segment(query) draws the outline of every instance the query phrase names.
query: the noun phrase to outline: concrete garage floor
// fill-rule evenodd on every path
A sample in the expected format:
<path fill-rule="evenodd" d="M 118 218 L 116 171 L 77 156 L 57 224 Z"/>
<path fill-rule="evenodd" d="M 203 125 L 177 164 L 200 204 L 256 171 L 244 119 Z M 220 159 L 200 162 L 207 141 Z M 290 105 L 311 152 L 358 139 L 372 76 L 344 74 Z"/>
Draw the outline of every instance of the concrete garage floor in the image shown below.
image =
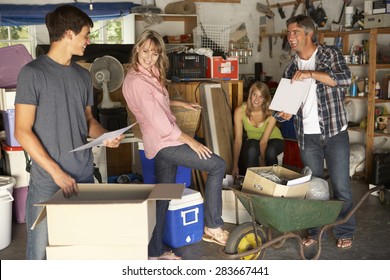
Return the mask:
<path fill-rule="evenodd" d="M 357 225 L 357 229 L 352 249 L 340 249 L 335 246 L 336 242 L 331 231 L 328 235 L 328 240 L 323 242 L 319 260 L 390 260 L 390 206 L 380 202 L 377 196 L 370 195 L 360 208 L 356 211 Z M 187 260 L 221 260 L 225 258 L 220 252 L 221 246 L 211 243 L 200 241 L 201 242 L 173 250 L 178 254 Z M 25 251 L 26 233 L 25 224 L 21 224 L 13 223 L 12 242 L 8 247 L 0 251 L 0 260 L 21 260 L 25 259 Z M 281 248 L 275 249 L 272 247 L 268 247 L 263 259 L 268 260 L 300 260 L 299 247 L 295 239 L 288 239 Z M 360 180 L 352 180 L 351 184 L 353 191 L 354 201 L 358 202 L 368 188 L 368 184 Z M 305 255 L 309 258 L 314 254 L 315 248 L 305 248 Z M 235 224 L 226 224 L 226 229 L 230 231 L 235 227 Z M 305 232 L 301 232 L 303 237 Z"/>

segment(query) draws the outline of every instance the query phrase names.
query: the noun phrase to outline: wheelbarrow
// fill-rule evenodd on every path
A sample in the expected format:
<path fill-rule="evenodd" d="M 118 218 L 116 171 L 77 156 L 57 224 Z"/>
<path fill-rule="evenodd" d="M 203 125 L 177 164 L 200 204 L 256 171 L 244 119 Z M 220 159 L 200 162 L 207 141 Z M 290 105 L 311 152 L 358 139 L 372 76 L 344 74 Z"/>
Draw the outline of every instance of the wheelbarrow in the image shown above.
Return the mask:
<path fill-rule="evenodd" d="M 304 252 L 303 241 L 298 231 L 312 228 L 319 228 L 319 233 L 317 247 L 313 260 L 318 259 L 320 255 L 322 246 L 322 237 L 324 233 L 328 229 L 346 222 L 356 211 L 362 204 L 367 197 L 373 192 L 383 189 L 383 185 L 368 190 L 360 200 L 342 220 L 336 220 L 342 208 L 344 202 L 337 200 L 314 200 L 298 198 L 272 197 L 258 194 L 246 193 L 230 187 L 238 199 L 249 213 L 253 221 L 240 224 L 232 230 L 224 250 L 222 253 L 227 259 L 245 259 L 254 260 L 263 258 L 267 247 L 281 248 L 287 239 L 293 238 L 296 239 L 299 245 L 299 254 L 302 259 L 307 260 Z M 272 236 L 272 229 L 280 233 L 280 235 L 274 238 Z"/>

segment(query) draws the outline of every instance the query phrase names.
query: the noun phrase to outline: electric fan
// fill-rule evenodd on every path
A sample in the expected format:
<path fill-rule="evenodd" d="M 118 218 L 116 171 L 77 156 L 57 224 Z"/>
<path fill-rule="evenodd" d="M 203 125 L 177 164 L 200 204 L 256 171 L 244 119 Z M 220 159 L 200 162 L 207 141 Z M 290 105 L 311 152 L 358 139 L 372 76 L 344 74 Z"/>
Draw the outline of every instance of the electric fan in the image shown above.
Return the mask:
<path fill-rule="evenodd" d="M 110 93 L 116 90 L 121 86 L 124 79 L 124 72 L 122 64 L 115 58 L 111 56 L 106 55 L 95 59 L 91 65 L 89 70 L 91 74 L 92 78 L 93 86 L 103 92 L 103 97 L 101 103 L 97 104 L 99 109 L 107 109 L 121 107 L 121 102 L 116 102 L 112 101 L 110 97 Z"/>

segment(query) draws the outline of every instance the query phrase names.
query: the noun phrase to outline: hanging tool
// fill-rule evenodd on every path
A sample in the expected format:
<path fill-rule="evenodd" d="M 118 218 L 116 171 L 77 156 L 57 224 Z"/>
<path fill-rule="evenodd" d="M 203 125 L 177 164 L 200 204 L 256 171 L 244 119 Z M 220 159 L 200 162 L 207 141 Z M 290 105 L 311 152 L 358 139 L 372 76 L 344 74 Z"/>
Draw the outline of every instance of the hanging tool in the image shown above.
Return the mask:
<path fill-rule="evenodd" d="M 334 24 L 340 24 L 342 17 L 344 13 L 345 7 L 349 5 L 351 2 L 351 0 L 343 0 L 344 4 L 343 2 L 343 5 L 338 21 L 333 21 Z"/>
<path fill-rule="evenodd" d="M 270 36 L 268 37 L 269 43 L 269 57 L 272 58 L 273 58 L 273 53 L 272 55 L 273 50 L 272 41 L 272 36 Z"/>
<path fill-rule="evenodd" d="M 270 7 L 269 1 L 267 0 L 267 5 L 261 4 L 262 3 L 257 3 L 256 8 L 258 12 L 263 13 L 269 18 L 270 18 L 270 19 L 274 17 L 274 13 L 272 11 Z"/>
<path fill-rule="evenodd" d="M 279 14 L 283 20 L 285 18 L 285 14 L 283 10 L 282 5 L 279 3 L 277 3 L 277 6 Z"/>

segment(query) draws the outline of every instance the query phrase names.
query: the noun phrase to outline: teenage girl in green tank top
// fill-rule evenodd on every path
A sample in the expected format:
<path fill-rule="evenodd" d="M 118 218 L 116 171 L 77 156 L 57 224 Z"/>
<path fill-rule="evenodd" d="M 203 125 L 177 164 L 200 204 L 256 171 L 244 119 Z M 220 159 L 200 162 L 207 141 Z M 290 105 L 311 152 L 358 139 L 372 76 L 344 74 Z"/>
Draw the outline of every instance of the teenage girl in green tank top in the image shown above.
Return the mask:
<path fill-rule="evenodd" d="M 248 167 L 262 166 L 278 164 L 277 156 L 284 151 L 284 141 L 280 130 L 276 125 L 276 120 L 273 116 L 269 106 L 271 101 L 271 97 L 269 89 L 267 85 L 261 82 L 256 82 L 250 87 L 247 102 L 241 106 L 236 108 L 234 114 L 234 131 L 233 160 L 233 168 L 231 172 L 233 176 L 244 175 Z"/>

